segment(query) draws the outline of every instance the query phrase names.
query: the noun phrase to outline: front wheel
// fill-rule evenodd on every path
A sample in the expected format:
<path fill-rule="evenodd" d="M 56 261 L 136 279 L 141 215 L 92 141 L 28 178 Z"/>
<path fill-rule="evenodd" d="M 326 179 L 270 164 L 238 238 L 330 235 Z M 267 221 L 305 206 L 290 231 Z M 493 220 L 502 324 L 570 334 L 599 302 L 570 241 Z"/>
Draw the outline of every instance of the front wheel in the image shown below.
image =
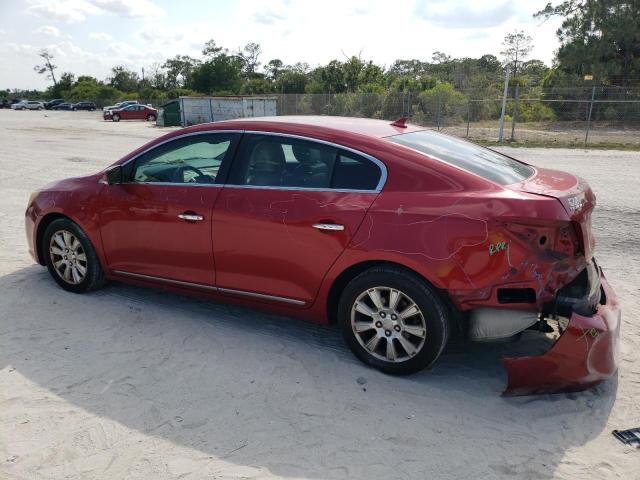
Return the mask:
<path fill-rule="evenodd" d="M 120 116 L 118 114 L 114 114 L 113 116 L 112 114 L 112 121 L 115 122 L 119 122 L 120 120 Z"/>
<path fill-rule="evenodd" d="M 53 221 L 46 229 L 42 241 L 41 250 L 45 258 L 47 267 L 52 277 L 63 289 L 76 293 L 84 293 L 101 287 L 105 281 L 104 274 L 95 250 L 90 240 L 81 228 L 71 220 L 64 218 Z"/>
<path fill-rule="evenodd" d="M 370 269 L 357 276 L 347 285 L 340 299 L 338 310 L 338 319 L 344 339 L 352 351 L 361 361 L 386 373 L 402 375 L 414 373 L 432 365 L 439 356 L 447 342 L 449 334 L 449 320 L 446 307 L 435 291 L 420 277 L 399 268 L 382 266 Z"/>

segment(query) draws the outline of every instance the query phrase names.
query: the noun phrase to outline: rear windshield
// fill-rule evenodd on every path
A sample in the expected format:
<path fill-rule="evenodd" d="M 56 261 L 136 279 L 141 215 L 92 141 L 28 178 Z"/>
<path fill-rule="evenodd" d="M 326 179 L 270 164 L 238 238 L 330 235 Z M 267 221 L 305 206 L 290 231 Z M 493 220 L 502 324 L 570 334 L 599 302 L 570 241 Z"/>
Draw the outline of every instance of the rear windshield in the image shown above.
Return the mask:
<path fill-rule="evenodd" d="M 460 168 L 502 185 L 513 184 L 524 180 L 533 175 L 534 169 L 528 165 L 489 149 L 481 147 L 469 142 L 428 130 L 413 132 L 387 137 L 390 141 L 403 145 Z"/>

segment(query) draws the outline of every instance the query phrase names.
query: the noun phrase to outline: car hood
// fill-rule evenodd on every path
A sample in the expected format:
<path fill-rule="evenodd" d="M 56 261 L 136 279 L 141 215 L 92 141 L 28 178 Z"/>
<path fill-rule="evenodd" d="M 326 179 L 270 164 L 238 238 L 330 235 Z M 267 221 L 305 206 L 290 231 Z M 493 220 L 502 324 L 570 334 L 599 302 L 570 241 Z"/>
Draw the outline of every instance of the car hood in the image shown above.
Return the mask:
<path fill-rule="evenodd" d="M 39 189 L 41 191 L 74 191 L 84 187 L 89 182 L 93 180 L 97 181 L 104 175 L 104 171 L 94 174 L 83 176 L 67 178 L 49 183 Z"/>

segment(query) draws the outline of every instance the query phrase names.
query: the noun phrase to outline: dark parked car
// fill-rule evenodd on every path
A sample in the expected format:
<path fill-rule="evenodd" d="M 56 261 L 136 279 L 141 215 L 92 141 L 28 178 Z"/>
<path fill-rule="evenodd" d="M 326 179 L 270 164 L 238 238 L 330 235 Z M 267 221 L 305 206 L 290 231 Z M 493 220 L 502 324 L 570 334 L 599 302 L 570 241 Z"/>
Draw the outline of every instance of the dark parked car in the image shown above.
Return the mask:
<path fill-rule="evenodd" d="M 72 108 L 74 104 L 67 102 L 63 102 L 65 103 L 60 103 L 52 107 L 51 106 L 51 110 L 72 110 Z"/>
<path fill-rule="evenodd" d="M 507 339 L 535 325 L 540 334 L 554 321 L 560 330 L 553 348 L 539 355 L 502 359 L 509 375 L 508 394 L 553 392 L 588 388 L 616 373 L 619 347 L 620 303 L 594 258 L 595 243 L 591 223 L 596 198 L 587 182 L 569 173 L 532 166 L 492 150 L 400 120 L 392 123 L 369 119 L 300 116 L 251 118 L 210 123 L 181 129 L 149 142 L 98 173 L 51 183 L 31 196 L 26 213 L 26 229 L 31 256 L 46 267 L 61 288 L 78 293 L 96 289 L 109 279 L 173 288 L 177 291 L 209 295 L 340 326 L 347 344 L 362 361 L 387 373 L 408 374 L 433 365 L 452 335 L 475 340 Z"/>
<path fill-rule="evenodd" d="M 81 110 L 94 111 L 97 109 L 96 104 L 93 102 L 80 102 L 73 104 L 71 109 L 75 111 L 77 110 Z"/>
<path fill-rule="evenodd" d="M 44 107 L 45 105 L 45 109 L 49 110 L 56 106 L 60 104 L 65 103 L 65 100 L 63 99 L 54 99 L 47 102 L 45 102 Z"/>

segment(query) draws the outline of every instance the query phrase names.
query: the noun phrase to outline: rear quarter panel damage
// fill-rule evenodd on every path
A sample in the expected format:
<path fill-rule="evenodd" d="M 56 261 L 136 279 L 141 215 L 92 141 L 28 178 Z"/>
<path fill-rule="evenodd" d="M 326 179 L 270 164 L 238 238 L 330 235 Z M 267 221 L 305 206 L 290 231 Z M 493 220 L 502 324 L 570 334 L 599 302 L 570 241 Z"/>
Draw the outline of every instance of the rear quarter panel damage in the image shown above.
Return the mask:
<path fill-rule="evenodd" d="M 536 293 L 536 303 L 519 305 L 523 309 L 538 310 L 542 304 L 552 299 L 558 288 L 571 281 L 587 265 L 583 257 L 561 259 L 544 248 L 521 232 L 514 231 L 513 225 L 525 222 L 537 224 L 536 229 L 548 232 L 551 241 L 556 227 L 566 223 L 568 218 L 561 204 L 555 199 L 532 194 L 514 193 L 505 190 L 469 193 L 433 194 L 422 192 L 383 192 L 369 210 L 349 249 L 366 251 L 370 254 L 393 255 L 410 260 L 416 270 L 438 288 L 445 289 L 458 308 L 464 310 L 480 306 L 500 306 L 497 297 L 497 287 L 532 288 Z M 511 309 L 519 306 L 509 303 Z"/>

